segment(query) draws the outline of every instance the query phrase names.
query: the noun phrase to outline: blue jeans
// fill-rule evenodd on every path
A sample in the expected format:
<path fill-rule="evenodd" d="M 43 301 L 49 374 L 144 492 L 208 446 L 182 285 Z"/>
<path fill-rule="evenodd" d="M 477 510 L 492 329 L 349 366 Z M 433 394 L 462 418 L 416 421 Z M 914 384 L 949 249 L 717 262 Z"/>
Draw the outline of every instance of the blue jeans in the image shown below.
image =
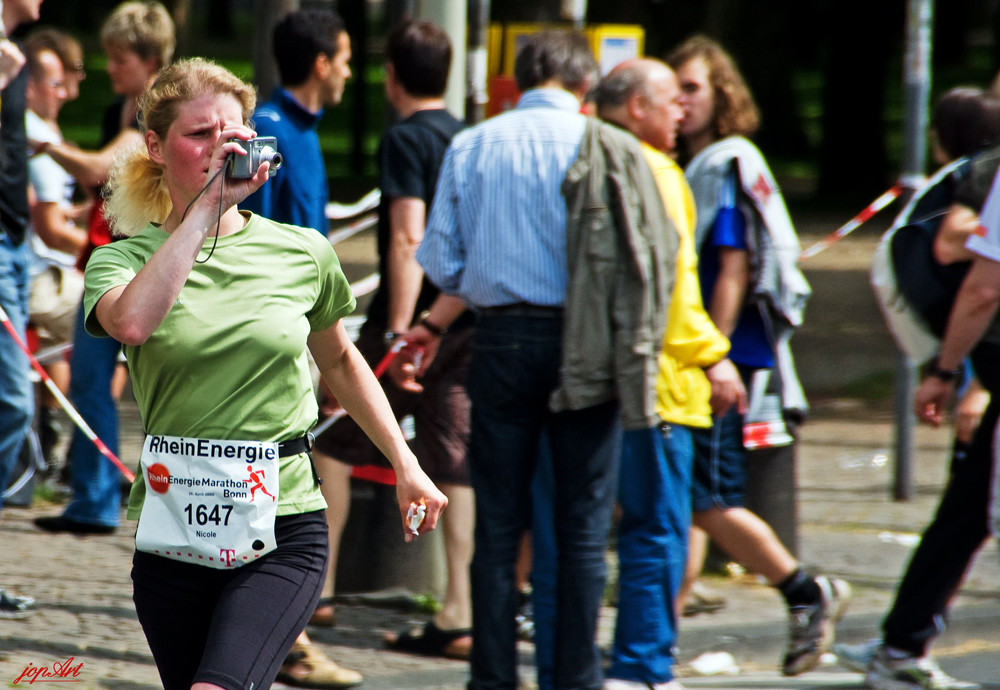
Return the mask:
<path fill-rule="evenodd" d="M 119 451 L 119 432 L 117 407 L 111 392 L 111 384 L 121 347 L 117 341 L 107 337 L 97 338 L 87 333 L 84 328 L 82 304 L 76 326 L 71 364 L 70 397 L 78 412 L 97 435 L 116 456 Z M 73 499 L 64 512 L 65 517 L 79 522 L 108 526 L 118 526 L 120 517 L 121 494 L 119 469 L 99 452 L 96 447 L 79 429 L 75 428 L 68 454 Z"/>
<path fill-rule="evenodd" d="M 622 513 L 618 528 L 619 580 L 619 605 L 609 677 L 655 684 L 671 680 L 678 629 L 674 604 L 685 570 L 691 514 L 690 486 L 693 461 L 692 437 L 688 428 L 679 425 L 626 432 L 624 436 L 618 495 Z"/>
<path fill-rule="evenodd" d="M 13 467 L 17 459 L 31 422 L 34 403 L 32 384 L 29 378 L 29 361 L 5 326 L 0 328 L 0 507 L 2 507 L 2 491 L 7 488 Z M 24 243 L 16 247 L 12 246 L 4 235 L 0 234 L 0 304 L 20 338 L 24 341 L 27 320 L 29 285 L 29 253 Z"/>
<path fill-rule="evenodd" d="M 623 432 L 618 498 L 622 513 L 618 529 L 619 575 L 619 605 L 612 659 L 608 677 L 644 682 L 660 683 L 670 681 L 678 631 L 674 603 L 685 569 L 690 521 L 690 488 L 693 454 L 691 431 L 684 426 Z M 542 457 L 533 487 L 534 505 L 532 583 L 532 603 L 535 619 L 535 643 L 539 690 L 553 690 L 553 665 L 556 562 L 551 524 L 553 486 L 547 458 Z"/>
<path fill-rule="evenodd" d="M 522 534 L 531 524 L 531 489 L 543 430 L 548 434 L 555 488 L 554 519 L 559 570 L 556 599 L 554 687 L 599 690 L 603 682 L 596 642 L 596 627 L 606 576 L 605 551 L 616 490 L 618 448 L 620 441 L 617 402 L 610 402 L 577 411 L 554 413 L 548 409 L 549 397 L 558 384 L 562 338 L 562 319 L 544 317 L 488 316 L 480 319 L 476 329 L 468 385 L 472 407 L 469 458 L 472 484 L 476 498 L 476 548 L 471 568 L 474 643 L 471 660 L 470 690 L 512 690 L 518 686 L 515 617 L 518 604 L 514 578 L 514 566 Z"/>
<path fill-rule="evenodd" d="M 556 599 L 558 565 L 553 505 L 555 490 L 551 458 L 548 449 L 547 439 L 543 438 L 541 443 L 538 464 L 532 486 L 533 509 L 532 514 L 532 556 L 531 579 L 532 589 L 531 600 L 534 628 L 535 662 L 539 690 L 554 690 L 554 678 Z"/>

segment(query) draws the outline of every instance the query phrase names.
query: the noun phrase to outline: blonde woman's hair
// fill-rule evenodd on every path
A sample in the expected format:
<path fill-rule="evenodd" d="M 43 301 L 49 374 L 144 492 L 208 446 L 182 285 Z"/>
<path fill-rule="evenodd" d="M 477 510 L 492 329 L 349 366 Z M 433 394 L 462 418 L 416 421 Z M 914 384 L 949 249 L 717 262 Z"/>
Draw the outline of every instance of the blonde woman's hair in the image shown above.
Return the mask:
<path fill-rule="evenodd" d="M 156 59 L 158 69 L 169 64 L 173 56 L 176 45 L 175 25 L 167 9 L 160 2 L 131 0 L 117 6 L 103 23 L 100 35 L 102 45 L 122 48 L 134 52 L 142 59 Z"/>
<path fill-rule="evenodd" d="M 140 97 L 138 104 L 140 128 L 143 133 L 150 131 L 155 132 L 161 141 L 165 139 L 181 105 L 204 95 L 231 95 L 240 103 L 243 123 L 247 124 L 256 104 L 256 93 L 254 88 L 217 64 L 201 58 L 194 58 L 179 61 L 161 70 L 151 87 Z M 163 167 L 149 158 L 146 146 L 141 146 L 120 157 L 112 168 L 106 192 L 105 214 L 114 235 L 133 236 L 150 222 L 161 223 L 168 217 L 173 207 L 163 177 Z"/>

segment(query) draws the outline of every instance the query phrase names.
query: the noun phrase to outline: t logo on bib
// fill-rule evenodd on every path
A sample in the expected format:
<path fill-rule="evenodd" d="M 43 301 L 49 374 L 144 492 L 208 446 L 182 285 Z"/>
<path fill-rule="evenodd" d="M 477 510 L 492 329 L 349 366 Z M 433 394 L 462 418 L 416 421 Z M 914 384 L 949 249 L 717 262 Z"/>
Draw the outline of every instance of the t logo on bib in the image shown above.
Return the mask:
<path fill-rule="evenodd" d="M 277 507 L 279 458 L 277 442 L 211 440 L 151 435 L 146 437 L 140 464 L 147 487 L 136 536 L 137 550 L 173 559 L 220 569 L 234 568 L 255 560 L 275 549 L 274 525 Z"/>

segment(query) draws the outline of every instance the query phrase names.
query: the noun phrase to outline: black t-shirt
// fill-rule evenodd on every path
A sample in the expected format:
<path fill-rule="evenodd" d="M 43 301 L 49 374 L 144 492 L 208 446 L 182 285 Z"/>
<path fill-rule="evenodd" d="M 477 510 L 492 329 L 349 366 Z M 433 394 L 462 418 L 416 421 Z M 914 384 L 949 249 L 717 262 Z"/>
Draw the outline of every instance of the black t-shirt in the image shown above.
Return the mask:
<path fill-rule="evenodd" d="M 464 125 L 444 109 L 418 111 L 389 129 L 381 141 L 378 154 L 379 168 L 379 185 L 381 192 L 377 243 L 379 256 L 380 284 L 367 312 L 367 321 L 384 329 L 388 318 L 388 302 L 391 280 L 388 270 L 388 258 L 390 234 L 389 204 L 394 198 L 407 197 L 423 199 L 429 216 L 441 164 L 451 139 Z M 425 278 L 415 309 L 414 318 L 430 306 L 439 293 L 438 289 Z M 467 312 L 451 326 L 456 328 L 472 323 L 472 314 Z"/>
<path fill-rule="evenodd" d="M 121 123 L 122 114 L 125 104 L 125 100 L 122 96 L 114 100 L 105 110 L 102 118 L 100 148 L 102 148 L 111 142 L 123 129 Z M 140 126 L 136 114 L 132 119 L 128 126 L 133 129 L 140 130 Z"/>
<path fill-rule="evenodd" d="M 24 239 L 29 220 L 29 208 L 27 195 L 28 183 L 28 148 L 25 122 L 26 100 L 26 88 L 28 77 L 28 68 L 22 68 L 19 74 L 0 94 L 0 228 L 12 241 L 14 245 L 19 245 Z"/>

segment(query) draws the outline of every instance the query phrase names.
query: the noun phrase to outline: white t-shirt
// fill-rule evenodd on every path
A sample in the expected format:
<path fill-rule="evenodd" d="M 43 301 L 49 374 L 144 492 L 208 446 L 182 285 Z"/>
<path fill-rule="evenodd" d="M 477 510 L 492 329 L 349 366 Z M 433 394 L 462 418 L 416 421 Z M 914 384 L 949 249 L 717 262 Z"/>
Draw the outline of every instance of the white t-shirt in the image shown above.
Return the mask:
<path fill-rule="evenodd" d="M 975 232 L 967 239 L 966 247 L 976 254 L 1000 263 L 1000 185 L 995 177 L 985 203 L 979 215 L 979 225 Z"/>
<path fill-rule="evenodd" d="M 995 177 L 985 203 L 979 215 L 979 225 L 974 233 L 967 240 L 966 247 L 975 254 L 996 262 L 1000 262 L 1000 183 L 997 182 L 999 176 Z M 1000 473 L 994 473 L 992 496 L 989 510 L 991 531 L 994 536 L 1000 536 Z"/>
<path fill-rule="evenodd" d="M 71 205 L 76 180 L 47 154 L 39 154 L 29 158 L 29 181 L 39 202 L 56 203 L 66 209 Z M 32 273 L 37 274 L 50 265 L 71 269 L 75 267 L 77 257 L 71 254 L 50 248 L 39 237 L 29 225 L 28 241 L 36 260 L 32 262 Z M 53 143 L 62 143 L 62 136 L 31 110 L 26 110 L 26 123 L 27 137 L 31 140 Z"/>

